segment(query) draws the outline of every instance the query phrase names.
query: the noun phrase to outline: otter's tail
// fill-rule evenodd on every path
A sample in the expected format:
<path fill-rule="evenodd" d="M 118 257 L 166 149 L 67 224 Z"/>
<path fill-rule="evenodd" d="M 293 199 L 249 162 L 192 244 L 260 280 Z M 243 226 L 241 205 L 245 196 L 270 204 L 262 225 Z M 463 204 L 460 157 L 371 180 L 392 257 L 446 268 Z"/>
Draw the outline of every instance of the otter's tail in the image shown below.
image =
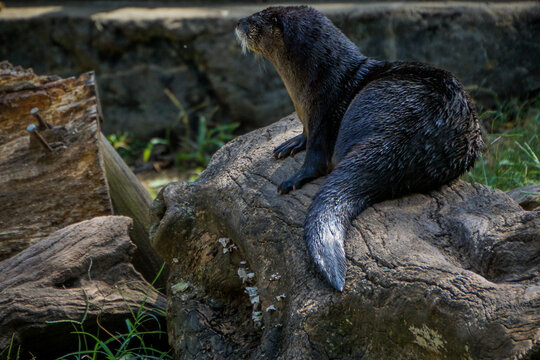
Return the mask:
<path fill-rule="evenodd" d="M 364 172 L 359 171 L 362 159 L 346 158 L 331 173 L 316 195 L 308 211 L 304 226 L 304 237 L 311 255 L 320 271 L 332 286 L 341 292 L 344 288 L 346 268 L 346 261 L 344 247 L 345 234 L 351 222 L 355 217 L 372 203 L 369 196 L 370 192 L 368 175 Z"/>

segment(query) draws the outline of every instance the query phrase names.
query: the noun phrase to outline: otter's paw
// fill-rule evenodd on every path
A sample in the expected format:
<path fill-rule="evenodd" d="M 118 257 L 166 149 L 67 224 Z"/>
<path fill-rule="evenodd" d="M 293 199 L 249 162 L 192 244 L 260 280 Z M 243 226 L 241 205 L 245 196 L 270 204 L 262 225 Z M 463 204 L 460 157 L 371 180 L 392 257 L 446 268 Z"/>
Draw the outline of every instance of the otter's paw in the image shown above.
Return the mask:
<path fill-rule="evenodd" d="M 282 182 L 277 188 L 277 192 L 281 194 L 288 194 L 291 190 L 295 190 L 299 189 L 306 183 L 310 180 L 316 177 L 314 174 L 300 171 L 294 175 L 290 178 Z"/>
<path fill-rule="evenodd" d="M 306 146 L 306 138 L 304 134 L 300 134 L 285 142 L 280 145 L 274 149 L 273 154 L 276 159 L 280 159 L 285 158 L 290 155 L 291 156 L 303 150 L 305 150 Z"/>
<path fill-rule="evenodd" d="M 286 194 L 290 192 L 291 190 L 295 190 L 301 187 L 302 186 L 298 183 L 294 181 L 294 177 L 284 181 L 278 186 L 277 191 L 280 194 Z"/>

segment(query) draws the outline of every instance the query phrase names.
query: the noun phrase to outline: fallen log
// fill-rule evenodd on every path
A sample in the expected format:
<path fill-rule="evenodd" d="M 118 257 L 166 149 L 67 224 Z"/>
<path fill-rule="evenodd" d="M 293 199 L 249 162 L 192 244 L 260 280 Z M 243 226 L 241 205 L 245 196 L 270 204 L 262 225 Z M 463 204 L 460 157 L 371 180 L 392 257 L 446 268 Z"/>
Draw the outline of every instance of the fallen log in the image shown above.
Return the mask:
<path fill-rule="evenodd" d="M 535 185 L 529 185 L 520 187 L 507 191 L 507 194 L 511 197 L 518 203 L 526 210 L 533 210 L 540 207 L 540 184 Z"/>
<path fill-rule="evenodd" d="M 165 308 L 165 297 L 155 290 L 130 263 L 135 247 L 128 234 L 132 221 L 128 217 L 110 216 L 96 218 L 69 226 L 54 233 L 16 255 L 0 263 L 0 349 L 5 349 L 12 343 L 14 350 L 20 345 L 23 352 L 20 358 L 26 358 L 30 353 L 41 359 L 51 359 L 77 349 L 78 340 L 72 324 L 67 321 L 82 322 L 85 331 L 96 335 L 99 327 L 102 334 L 105 328 L 112 333 L 125 328 L 125 319 L 132 319 L 132 314 L 144 303 L 144 310 L 156 317 L 164 328 L 164 318 L 159 311 Z"/>
<path fill-rule="evenodd" d="M 168 307 L 169 341 L 178 359 L 243 358 L 295 359 L 361 358 L 366 359 L 473 359 L 533 358 L 540 355 L 540 212 L 524 210 L 503 192 L 459 181 L 427 194 L 415 194 L 373 205 L 357 217 L 346 238 L 347 270 L 346 288 L 343 293 L 335 292 L 315 269 L 302 238 L 303 221 L 311 199 L 324 179 L 318 179 L 287 195 L 277 195 L 276 186 L 303 164 L 304 153 L 277 162 L 271 155 L 274 147 L 303 131 L 296 117 L 288 117 L 272 125 L 233 140 L 216 153 L 206 170 L 195 183 L 171 183 L 163 189 L 153 203 L 151 237 L 152 244 L 171 266 Z"/>
<path fill-rule="evenodd" d="M 8 258 L 41 240 L 53 232 L 71 224 L 97 216 L 117 214 L 129 216 L 134 222 L 131 236 L 137 247 L 133 262 L 149 282 L 154 279 L 163 262 L 149 244 L 148 236 L 150 196 L 137 179 L 100 132 L 101 114 L 95 78 L 92 72 L 64 79 L 54 76 L 37 76 L 31 70 L 13 66 L 6 62 L 0 62 L 0 204 L 0 260 Z"/>

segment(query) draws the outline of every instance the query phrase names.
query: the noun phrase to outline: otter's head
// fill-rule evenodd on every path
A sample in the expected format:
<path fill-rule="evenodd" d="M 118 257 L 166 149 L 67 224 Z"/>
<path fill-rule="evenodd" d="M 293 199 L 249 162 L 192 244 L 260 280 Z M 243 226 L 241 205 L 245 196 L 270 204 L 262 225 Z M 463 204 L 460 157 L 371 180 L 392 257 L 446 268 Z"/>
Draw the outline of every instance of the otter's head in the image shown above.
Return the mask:
<path fill-rule="evenodd" d="M 335 67 L 334 64 L 347 64 L 355 62 L 357 57 L 361 56 L 357 47 L 325 16 L 313 8 L 305 6 L 289 6 L 285 7 L 271 7 L 245 18 L 239 20 L 236 27 L 236 34 L 244 50 L 249 49 L 267 58 L 275 67 L 287 86 L 292 86 L 293 82 L 289 77 L 304 77 L 308 71 L 322 71 L 323 67 Z"/>
<path fill-rule="evenodd" d="M 275 50 L 283 47 L 283 27 L 282 16 L 284 12 L 282 7 L 271 7 L 239 20 L 236 27 L 235 32 L 244 53 L 247 49 L 271 59 L 272 54 Z"/>
<path fill-rule="evenodd" d="M 327 48 L 336 43 L 348 42 L 345 36 L 321 13 L 313 8 L 305 6 L 289 6 L 279 7 L 270 7 L 238 21 L 235 32 L 237 37 L 241 44 L 244 52 L 249 49 L 266 57 L 276 65 L 277 59 L 282 61 L 286 58 L 300 60 L 305 60 L 312 54 L 319 52 L 325 53 Z"/>

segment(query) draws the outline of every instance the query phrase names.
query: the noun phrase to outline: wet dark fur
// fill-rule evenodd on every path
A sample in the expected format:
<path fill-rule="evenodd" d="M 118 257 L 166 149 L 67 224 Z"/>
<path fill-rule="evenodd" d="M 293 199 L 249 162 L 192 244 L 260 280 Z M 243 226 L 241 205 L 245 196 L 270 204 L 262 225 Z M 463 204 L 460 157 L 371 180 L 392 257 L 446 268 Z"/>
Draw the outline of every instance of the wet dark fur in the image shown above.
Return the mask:
<path fill-rule="evenodd" d="M 426 192 L 439 187 L 458 177 L 471 167 L 483 145 L 481 134 L 473 106 L 461 83 L 449 72 L 419 63 L 377 61 L 366 57 L 322 14 L 310 7 L 272 7 L 238 21 L 237 36 L 247 42 L 248 48 L 265 56 L 271 61 L 282 78 L 292 99 L 304 129 L 303 133 L 276 148 L 273 154 L 279 159 L 307 149 L 305 161 L 297 173 L 279 185 L 278 192 L 285 193 L 301 186 L 308 181 L 332 171 L 310 205 L 305 222 L 304 236 L 312 257 L 325 278 L 339 291 L 343 291 L 346 269 L 346 263 L 343 242 L 351 220 L 373 203 L 415 192 Z"/>

